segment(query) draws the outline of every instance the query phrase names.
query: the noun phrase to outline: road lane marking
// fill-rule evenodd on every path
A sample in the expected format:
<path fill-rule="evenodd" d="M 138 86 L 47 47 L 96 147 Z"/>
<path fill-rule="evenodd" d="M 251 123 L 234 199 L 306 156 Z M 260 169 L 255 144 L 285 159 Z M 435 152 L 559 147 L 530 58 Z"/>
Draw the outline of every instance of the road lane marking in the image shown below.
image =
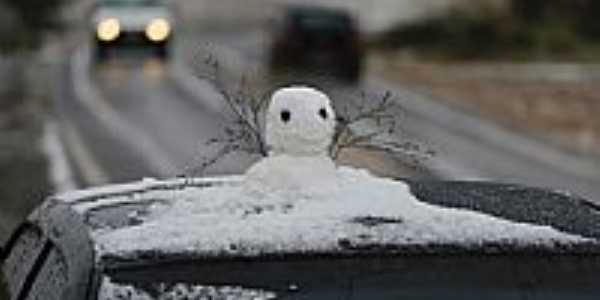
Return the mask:
<path fill-rule="evenodd" d="M 58 126 L 55 121 L 47 121 L 44 127 L 44 131 L 42 139 L 42 149 L 48 160 L 48 172 L 49 178 L 54 188 L 54 193 L 63 193 L 77 189 L 77 185 L 73 175 L 73 169 L 66 154 L 65 147 L 61 141 Z"/>
<path fill-rule="evenodd" d="M 71 122 L 65 121 L 64 125 L 62 126 L 66 145 L 71 152 L 73 160 L 87 185 L 94 186 L 104 185 L 110 183 L 110 178 L 100 164 L 94 157 L 92 153 L 83 140 L 78 130 L 73 125 Z"/>
<path fill-rule="evenodd" d="M 108 129 L 111 134 L 135 153 L 139 154 L 146 164 L 154 174 L 147 174 L 151 175 L 169 177 L 176 175 L 177 171 L 176 165 L 165 150 L 160 147 L 152 137 L 136 127 L 113 108 L 109 104 L 102 96 L 99 90 L 92 82 L 90 75 L 90 54 L 88 49 L 83 48 L 79 48 L 72 57 L 71 66 L 71 72 L 75 97 L 81 103 Z"/>

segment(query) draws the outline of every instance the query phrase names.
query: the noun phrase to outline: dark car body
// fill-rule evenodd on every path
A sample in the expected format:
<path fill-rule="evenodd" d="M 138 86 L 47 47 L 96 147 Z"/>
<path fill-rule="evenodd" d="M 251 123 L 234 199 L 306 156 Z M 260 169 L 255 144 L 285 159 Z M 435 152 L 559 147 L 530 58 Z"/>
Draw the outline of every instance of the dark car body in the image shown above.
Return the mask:
<path fill-rule="evenodd" d="M 134 46 L 152 49 L 160 58 L 167 58 L 173 38 L 175 20 L 173 11 L 166 1 L 162 0 L 96 0 L 91 13 L 91 32 L 96 58 L 103 59 L 107 57 L 113 49 Z M 149 32 L 157 32 L 157 28 L 161 36 L 150 35 Z"/>
<path fill-rule="evenodd" d="M 364 54 L 357 22 L 349 13 L 342 10 L 309 6 L 290 6 L 285 9 L 284 16 L 273 24 L 272 43 L 270 55 L 271 70 L 275 72 L 280 71 L 300 70 L 312 74 L 318 74 L 333 75 L 354 82 L 359 80 L 362 72 Z"/>
<path fill-rule="evenodd" d="M 136 216 L 143 215 L 147 208 L 163 200 L 152 197 L 144 198 L 144 194 L 219 187 L 221 180 L 183 180 L 151 181 L 78 192 L 50 198 L 21 225 L 4 248 L 2 271 L 6 278 L 12 299 L 63 299 L 68 300 L 127 299 L 441 299 L 597 299 L 600 295 L 600 248 L 597 242 L 574 244 L 567 247 L 527 247 L 504 244 L 465 246 L 459 244 L 407 246 L 379 244 L 356 246 L 341 237 L 337 248 L 330 251 L 273 253 L 261 255 L 249 255 L 226 253 L 195 253 L 182 249 L 176 252 L 142 251 L 122 255 L 106 254 L 95 241 L 94 232 L 139 225 Z M 498 184 L 449 182 L 410 182 L 411 190 L 423 201 L 438 205 L 469 208 L 521 222 L 532 220 L 597 241 L 600 237 L 600 208 L 584 200 L 549 191 Z M 354 220 L 372 228 L 390 221 L 373 217 Z M 550 216 L 543 208 L 553 206 L 560 215 Z"/>

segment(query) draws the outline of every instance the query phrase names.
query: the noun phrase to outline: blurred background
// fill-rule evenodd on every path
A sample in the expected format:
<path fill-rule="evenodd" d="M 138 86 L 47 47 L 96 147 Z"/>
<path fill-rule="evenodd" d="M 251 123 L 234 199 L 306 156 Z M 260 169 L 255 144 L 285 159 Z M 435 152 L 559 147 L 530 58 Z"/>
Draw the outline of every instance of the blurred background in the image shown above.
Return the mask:
<path fill-rule="evenodd" d="M 205 142 L 220 135 L 231 114 L 218 89 L 226 89 L 241 97 L 260 97 L 281 86 L 291 84 L 312 84 L 329 92 L 337 107 L 359 106 L 389 92 L 398 104 L 392 112 L 398 119 L 399 129 L 393 136 L 399 141 L 411 141 L 404 154 L 350 149 L 339 157 L 340 163 L 367 168 L 380 175 L 399 177 L 458 180 L 490 180 L 550 188 L 579 195 L 600 203 L 600 94 L 598 90 L 600 46 L 600 2 L 589 0 L 372 0 L 299 1 L 289 0 L 0 0 L 0 229 L 0 246 L 19 222 L 48 195 L 68 190 L 155 177 L 239 174 L 260 157 L 235 153 L 204 169 L 205 158 L 219 151 Z"/>

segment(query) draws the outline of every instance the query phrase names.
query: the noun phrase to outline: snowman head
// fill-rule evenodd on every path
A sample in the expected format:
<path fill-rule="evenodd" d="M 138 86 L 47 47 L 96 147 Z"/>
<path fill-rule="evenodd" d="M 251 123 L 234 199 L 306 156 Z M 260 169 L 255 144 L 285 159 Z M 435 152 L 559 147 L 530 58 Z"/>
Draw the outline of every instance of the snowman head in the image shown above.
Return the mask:
<path fill-rule="evenodd" d="M 335 116 L 329 97 L 316 89 L 307 87 L 290 87 L 279 89 L 273 94 L 266 118 L 266 141 L 275 155 L 282 154 L 301 156 L 309 156 L 326 155 L 335 131 Z"/>

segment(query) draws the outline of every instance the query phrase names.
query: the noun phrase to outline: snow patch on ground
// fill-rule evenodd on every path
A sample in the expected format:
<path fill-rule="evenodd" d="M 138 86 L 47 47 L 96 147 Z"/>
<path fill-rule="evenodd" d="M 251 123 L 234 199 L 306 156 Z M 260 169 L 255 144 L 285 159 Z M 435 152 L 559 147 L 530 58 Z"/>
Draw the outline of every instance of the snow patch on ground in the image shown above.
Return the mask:
<path fill-rule="evenodd" d="M 264 193 L 256 193 L 257 189 L 249 189 L 248 184 L 253 181 L 232 181 L 222 186 L 203 188 L 190 188 L 171 192 L 167 195 L 163 192 L 150 192 L 139 197 L 171 201 L 169 205 L 155 205 L 139 225 L 113 230 L 95 231 L 94 235 L 101 255 L 127 256 L 142 251 L 157 251 L 165 253 L 178 253 L 252 255 L 295 252 L 316 252 L 341 250 L 343 246 L 340 240 L 355 246 L 380 245 L 397 245 L 401 246 L 441 244 L 469 246 L 494 243 L 535 246 L 578 243 L 589 241 L 582 237 L 560 232 L 550 227 L 516 223 L 467 210 L 436 207 L 417 200 L 410 192 L 408 185 L 402 182 L 373 177 L 366 171 L 342 167 L 336 171 L 337 185 L 329 190 L 326 184 L 317 185 L 322 189 L 314 193 L 292 189 L 269 190 Z"/>

